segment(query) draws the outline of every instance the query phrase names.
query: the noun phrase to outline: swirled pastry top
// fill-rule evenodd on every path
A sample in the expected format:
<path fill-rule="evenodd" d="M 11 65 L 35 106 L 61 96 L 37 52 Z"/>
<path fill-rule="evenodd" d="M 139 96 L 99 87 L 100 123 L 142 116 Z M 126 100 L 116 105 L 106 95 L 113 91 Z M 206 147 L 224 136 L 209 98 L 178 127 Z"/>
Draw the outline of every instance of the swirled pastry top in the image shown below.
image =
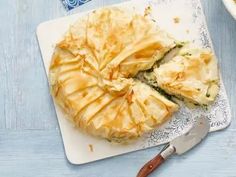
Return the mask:
<path fill-rule="evenodd" d="M 214 55 L 210 51 L 206 49 L 189 49 L 189 47 L 184 47 L 186 48 L 181 49 L 177 56 L 176 55 L 173 59 L 157 68 L 154 71 L 156 77 L 157 85 L 163 89 L 167 92 L 173 95 L 180 96 L 188 101 L 202 105 L 207 105 L 212 102 L 213 102 L 219 90 L 219 86 L 218 85 L 219 79 L 217 62 Z"/>
<path fill-rule="evenodd" d="M 155 62 L 161 58 L 168 51 L 175 46 L 175 41 L 166 33 L 158 29 L 153 22 L 146 17 L 129 11 L 116 8 L 104 8 L 90 13 L 86 16 L 78 20 L 75 24 L 70 27 L 63 40 L 57 44 L 52 59 L 50 69 L 50 82 L 52 93 L 56 101 L 68 115 L 70 120 L 78 127 L 93 135 L 100 136 L 112 140 L 120 140 L 134 138 L 139 136 L 155 128 L 167 120 L 178 107 L 176 104 L 170 101 L 148 86 L 132 78 L 140 71 L 150 69 Z"/>

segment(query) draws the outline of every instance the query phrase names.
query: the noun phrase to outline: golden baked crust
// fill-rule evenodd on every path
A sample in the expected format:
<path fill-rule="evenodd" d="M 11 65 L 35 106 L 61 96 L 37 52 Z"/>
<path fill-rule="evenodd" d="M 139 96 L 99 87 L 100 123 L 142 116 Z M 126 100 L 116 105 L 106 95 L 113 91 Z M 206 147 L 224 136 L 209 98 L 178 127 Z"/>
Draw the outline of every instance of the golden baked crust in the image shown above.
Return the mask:
<path fill-rule="evenodd" d="M 159 30 L 152 21 L 145 17 L 131 12 L 127 12 L 117 8 L 104 8 L 93 12 L 77 21 L 69 30 L 62 41 L 57 44 L 52 59 L 50 69 L 50 82 L 52 94 L 57 102 L 69 116 L 69 119 L 78 127 L 91 134 L 113 140 L 119 141 L 134 138 L 152 130 L 167 120 L 178 107 L 176 104 L 168 100 L 151 88 L 143 83 L 132 78 L 140 71 L 150 69 L 155 62 L 163 57 L 165 53 L 175 46 L 175 40 L 164 32 Z"/>
<path fill-rule="evenodd" d="M 217 94 L 219 90 L 219 78 L 218 71 L 217 62 L 214 55 L 210 51 L 206 49 L 190 49 L 187 47 L 181 49 L 177 56 L 176 55 L 173 59 L 157 68 L 154 71 L 156 77 L 157 85 L 164 90 L 170 94 L 178 96 L 183 98 L 188 101 L 198 104 L 203 105 L 207 105 L 214 101 Z"/>

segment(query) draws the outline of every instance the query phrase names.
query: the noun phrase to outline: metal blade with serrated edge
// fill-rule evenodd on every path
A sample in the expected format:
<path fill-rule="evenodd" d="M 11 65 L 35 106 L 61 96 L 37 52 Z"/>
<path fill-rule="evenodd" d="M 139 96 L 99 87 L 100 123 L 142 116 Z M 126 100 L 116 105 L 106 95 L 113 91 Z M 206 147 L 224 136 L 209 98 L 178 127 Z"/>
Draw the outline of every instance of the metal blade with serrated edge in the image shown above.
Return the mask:
<path fill-rule="evenodd" d="M 210 127 L 209 121 L 205 116 L 201 116 L 201 117 L 196 118 L 196 121 L 191 129 L 186 133 L 178 137 L 170 142 L 170 145 L 174 146 L 175 150 L 176 154 L 180 154 L 184 153 L 192 148 L 196 145 L 201 142 L 202 139 L 208 134 Z"/>

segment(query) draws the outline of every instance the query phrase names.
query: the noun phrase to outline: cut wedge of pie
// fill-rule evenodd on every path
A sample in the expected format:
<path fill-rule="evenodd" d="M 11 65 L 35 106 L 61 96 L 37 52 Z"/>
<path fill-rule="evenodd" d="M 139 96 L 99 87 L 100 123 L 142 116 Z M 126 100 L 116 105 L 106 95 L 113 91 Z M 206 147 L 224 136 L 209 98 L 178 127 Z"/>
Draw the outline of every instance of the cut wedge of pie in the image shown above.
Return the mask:
<path fill-rule="evenodd" d="M 214 101 L 217 94 L 219 90 L 219 76 L 218 71 L 217 62 L 214 55 L 209 50 L 205 49 L 189 49 L 188 47 L 180 50 L 178 54 L 172 59 L 168 62 L 159 66 L 158 68 L 154 69 L 154 75 L 156 80 L 157 86 L 164 90 L 168 93 L 184 99 L 193 103 L 203 105 L 207 105 Z"/>

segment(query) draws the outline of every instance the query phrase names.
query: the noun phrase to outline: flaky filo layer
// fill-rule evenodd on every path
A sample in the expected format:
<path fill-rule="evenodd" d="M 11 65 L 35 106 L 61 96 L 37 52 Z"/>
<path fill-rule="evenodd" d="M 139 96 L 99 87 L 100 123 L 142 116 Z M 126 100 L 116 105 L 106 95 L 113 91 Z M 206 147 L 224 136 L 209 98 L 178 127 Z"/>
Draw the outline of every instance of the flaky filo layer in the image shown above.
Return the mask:
<path fill-rule="evenodd" d="M 75 24 L 70 27 L 63 40 L 57 44 L 52 59 L 50 70 L 50 82 L 52 94 L 57 102 L 69 116 L 70 120 L 78 127 L 91 134 L 113 140 L 120 141 L 135 138 L 154 129 L 169 119 L 178 108 L 176 104 L 170 101 L 148 86 L 132 78 L 140 71 L 150 69 L 156 61 L 160 60 L 164 55 L 168 51 L 176 45 L 174 39 L 164 32 L 159 30 L 152 21 L 142 15 L 117 8 L 105 8 L 90 13 L 86 16 L 78 20 Z"/>

